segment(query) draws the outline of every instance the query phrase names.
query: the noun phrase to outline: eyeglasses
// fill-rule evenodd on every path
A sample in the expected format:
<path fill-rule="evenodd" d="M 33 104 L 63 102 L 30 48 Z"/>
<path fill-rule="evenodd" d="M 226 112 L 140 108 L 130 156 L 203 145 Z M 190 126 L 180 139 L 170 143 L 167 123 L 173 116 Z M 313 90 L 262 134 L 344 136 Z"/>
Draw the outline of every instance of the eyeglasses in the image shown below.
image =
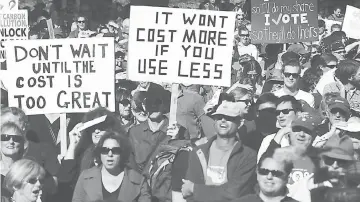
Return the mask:
<path fill-rule="evenodd" d="M 14 142 L 15 142 L 19 143 L 24 141 L 24 138 L 22 136 L 14 135 L 2 134 L 1 137 L 1 141 L 10 141 L 11 138 Z"/>
<path fill-rule="evenodd" d="M 120 155 L 122 151 L 123 150 L 119 147 L 108 148 L 106 147 L 101 147 L 100 149 L 100 153 L 104 155 L 107 155 L 111 150 L 112 154 L 116 155 Z"/>
<path fill-rule="evenodd" d="M 87 21 L 83 21 L 79 20 L 76 22 L 81 23 L 85 23 Z"/>
<path fill-rule="evenodd" d="M 263 168 L 259 168 L 261 169 L 258 169 L 258 172 L 259 174 L 264 176 L 269 174 L 270 172 L 272 175 L 272 176 L 280 178 L 281 177 L 285 176 L 285 173 L 281 171 L 277 170 L 271 170 Z"/>
<path fill-rule="evenodd" d="M 340 167 L 347 167 L 349 165 L 349 161 L 338 159 L 333 158 L 325 156 L 323 156 L 324 163 L 329 166 L 335 165 L 333 164 L 336 162 L 338 163 L 336 164 Z"/>
<path fill-rule="evenodd" d="M 218 115 L 214 115 L 214 119 L 216 120 L 220 120 L 225 119 L 226 121 L 235 122 L 236 121 L 236 117 L 232 117 L 224 115 L 216 114 Z"/>
<path fill-rule="evenodd" d="M 285 72 L 283 73 L 286 78 L 289 78 L 291 76 L 295 79 L 299 78 L 300 76 L 300 74 L 296 73 L 287 73 Z"/>
<path fill-rule="evenodd" d="M 281 113 L 285 115 L 289 114 L 291 111 L 294 111 L 294 109 L 284 109 L 280 110 L 276 110 L 276 114 L 278 117 Z"/>
<path fill-rule="evenodd" d="M 338 65 L 327 65 L 325 66 L 331 69 L 337 68 L 335 67 Z"/>
<path fill-rule="evenodd" d="M 330 112 L 331 114 L 336 115 L 338 113 L 340 113 L 340 115 L 345 116 L 346 116 L 346 112 L 342 110 L 337 108 L 334 108 L 330 110 Z"/>
<path fill-rule="evenodd" d="M 243 37 L 250 37 L 250 35 L 248 34 L 241 34 L 238 36 Z"/>
<path fill-rule="evenodd" d="M 39 180 L 40 184 L 44 184 L 44 179 L 40 178 L 29 178 L 31 179 L 27 180 L 27 184 L 28 183 L 33 185 L 37 183 L 35 182 L 38 182 Z"/>
<path fill-rule="evenodd" d="M 235 102 L 241 102 L 247 105 L 251 105 L 252 104 L 252 100 L 248 99 L 246 100 L 238 100 Z"/>

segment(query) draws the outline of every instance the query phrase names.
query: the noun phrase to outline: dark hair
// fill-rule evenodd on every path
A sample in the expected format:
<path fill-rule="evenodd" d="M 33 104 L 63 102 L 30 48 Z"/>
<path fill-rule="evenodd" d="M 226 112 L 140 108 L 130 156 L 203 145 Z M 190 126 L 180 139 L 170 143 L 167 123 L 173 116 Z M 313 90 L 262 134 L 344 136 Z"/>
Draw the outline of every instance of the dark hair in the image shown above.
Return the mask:
<path fill-rule="evenodd" d="M 126 166 L 126 165 L 129 161 L 130 154 L 132 153 L 132 149 L 129 138 L 127 137 L 126 137 L 125 133 L 120 133 L 113 131 L 107 131 L 100 139 L 96 147 L 93 154 L 96 161 L 100 165 L 102 164 L 100 156 L 101 156 L 101 148 L 102 148 L 105 141 L 109 139 L 113 139 L 113 140 L 117 141 L 121 149 L 121 158 L 120 165 L 122 166 Z"/>
<path fill-rule="evenodd" d="M 299 61 L 295 60 L 292 60 L 288 62 L 283 64 L 282 68 L 282 72 L 286 71 L 285 70 L 285 67 L 289 66 L 293 67 L 297 67 L 299 68 L 299 72 L 298 73 L 302 72 L 301 71 L 301 66 Z"/>
<path fill-rule="evenodd" d="M 257 168 L 260 169 L 264 161 L 269 158 L 272 159 L 274 159 L 274 156 L 275 150 L 269 150 L 267 151 L 263 154 L 259 160 L 258 165 L 257 163 Z M 289 175 L 294 167 L 293 163 L 291 161 L 287 161 L 283 160 L 285 161 L 281 161 L 284 165 L 284 171 L 285 171 L 287 175 Z"/>
<path fill-rule="evenodd" d="M 317 55 L 313 56 L 313 57 L 310 62 L 311 64 L 311 69 L 320 69 L 320 67 L 322 67 L 326 66 L 326 62 L 322 56 L 323 55 Z"/>
<path fill-rule="evenodd" d="M 265 93 L 261 95 L 257 100 L 255 106 L 256 111 L 258 110 L 260 105 L 266 103 L 270 102 L 275 104 L 276 105 L 277 103 L 279 98 L 272 93 Z"/>
<path fill-rule="evenodd" d="M 287 51 L 289 52 L 285 52 L 281 57 L 281 61 L 282 59 L 283 64 L 286 64 L 293 60 L 298 61 L 300 60 L 300 55 L 292 51 Z"/>
<path fill-rule="evenodd" d="M 129 100 L 129 105 L 130 103 L 131 98 L 132 100 L 131 92 L 128 90 L 120 88 L 118 88 L 115 93 L 115 112 L 119 113 L 119 106 L 120 102 L 121 102 L 126 99 L 127 100 Z"/>
<path fill-rule="evenodd" d="M 277 105 L 278 105 L 285 102 L 290 102 L 292 106 L 293 110 L 294 108 L 295 113 L 300 111 L 302 110 L 301 103 L 292 96 L 290 95 L 285 95 L 278 98 L 276 106 Z"/>
<path fill-rule="evenodd" d="M 321 28 L 323 27 L 324 29 L 326 26 L 325 21 L 323 20 L 318 20 L 318 27 Z"/>
<path fill-rule="evenodd" d="M 119 133 L 124 133 L 124 130 L 121 125 L 119 119 L 115 116 L 116 115 L 103 107 L 99 107 L 85 114 L 82 120 L 82 124 L 87 122 L 106 115 L 107 116 L 105 121 L 101 123 L 89 128 L 84 130 L 81 132 L 82 134 L 77 147 L 76 155 L 80 155 L 91 145 L 93 145 L 92 138 L 92 133 L 94 129 L 95 128 L 101 126 L 102 129 L 106 131 L 116 131 Z"/>
<path fill-rule="evenodd" d="M 319 68 L 310 68 L 305 71 L 303 77 L 302 76 L 303 84 L 302 90 L 309 92 L 313 90 L 323 74 L 323 71 Z"/>
<path fill-rule="evenodd" d="M 335 72 L 335 76 L 344 84 L 347 84 L 352 76 L 356 74 L 360 66 L 360 64 L 358 61 L 349 59 L 348 59 L 341 61 L 337 66 L 337 68 Z"/>
<path fill-rule="evenodd" d="M 243 68 L 242 72 L 242 76 L 243 78 L 247 77 L 248 72 L 253 71 L 255 71 L 257 74 L 257 78 L 255 78 L 255 81 L 252 81 L 252 84 L 256 83 L 260 85 L 262 82 L 262 69 L 260 65 L 255 59 L 250 59 L 252 60 L 242 62 L 240 63 Z M 243 83 L 241 80 L 240 83 Z"/>

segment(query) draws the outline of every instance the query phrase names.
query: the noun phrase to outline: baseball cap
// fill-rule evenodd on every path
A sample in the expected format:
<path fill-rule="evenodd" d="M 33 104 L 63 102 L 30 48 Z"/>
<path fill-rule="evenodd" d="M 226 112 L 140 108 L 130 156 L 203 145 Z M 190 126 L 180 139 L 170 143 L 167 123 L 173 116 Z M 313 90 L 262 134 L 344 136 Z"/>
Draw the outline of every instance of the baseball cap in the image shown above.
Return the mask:
<path fill-rule="evenodd" d="M 321 117 L 315 114 L 308 113 L 306 112 L 301 112 L 303 113 L 298 113 L 294 121 L 293 120 L 291 126 L 292 128 L 299 127 L 304 128 L 311 132 L 310 136 L 311 135 L 316 135 L 315 131 L 314 133 L 316 127 L 320 125 L 322 122 L 322 121 Z"/>
<path fill-rule="evenodd" d="M 231 117 L 237 117 L 241 115 L 241 109 L 238 104 L 238 103 L 233 102 L 223 101 L 217 109 L 215 113 L 212 115 L 223 115 Z"/>
<path fill-rule="evenodd" d="M 287 50 L 287 52 L 293 52 L 299 54 L 305 54 L 309 53 L 309 51 L 305 49 L 305 47 L 301 44 L 292 44 L 292 46 L 291 44 Z"/>
<path fill-rule="evenodd" d="M 350 161 L 354 160 L 354 150 L 352 140 L 346 135 L 341 137 L 336 135 L 330 137 L 328 141 L 325 144 L 323 150 L 320 155 L 322 156 L 326 156 L 332 158 Z"/>
<path fill-rule="evenodd" d="M 349 103 L 346 99 L 339 96 L 338 97 L 332 98 L 329 100 L 329 102 L 328 106 L 329 110 L 336 109 L 340 109 L 345 112 L 347 116 L 349 116 L 351 112 L 350 104 Z"/>

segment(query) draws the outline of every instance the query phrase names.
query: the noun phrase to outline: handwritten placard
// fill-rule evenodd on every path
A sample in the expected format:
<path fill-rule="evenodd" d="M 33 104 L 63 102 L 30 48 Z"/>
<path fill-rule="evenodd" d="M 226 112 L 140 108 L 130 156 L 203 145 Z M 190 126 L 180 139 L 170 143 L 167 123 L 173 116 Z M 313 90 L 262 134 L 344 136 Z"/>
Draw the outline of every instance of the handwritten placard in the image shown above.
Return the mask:
<path fill-rule="evenodd" d="M 318 20 L 317 13 L 318 15 L 317 0 L 251 0 L 251 11 L 252 23 L 251 38 L 253 43 L 282 43 L 305 42 L 318 41 Z"/>
<path fill-rule="evenodd" d="M 92 38 L 90 39 L 65 39 L 43 40 L 10 41 L 6 43 L 9 82 L 7 87 L 9 91 L 9 106 L 16 107 L 23 109 L 28 114 L 63 113 L 68 113 L 87 112 L 99 106 L 106 107 L 113 111 L 115 110 L 114 95 L 114 40 L 111 38 Z"/>
<path fill-rule="evenodd" d="M 198 10 L 136 6 L 131 6 L 129 41 L 128 75 L 129 79 L 136 81 L 145 81 L 194 84 L 211 85 L 226 86 L 230 86 L 231 68 L 235 22 L 235 12 L 226 12 L 203 10 Z"/>
<path fill-rule="evenodd" d="M 346 10 L 344 21 L 342 27 L 342 31 L 344 31 L 348 37 L 355 39 L 360 39 L 360 9 L 357 8 L 352 6 L 347 5 Z"/>

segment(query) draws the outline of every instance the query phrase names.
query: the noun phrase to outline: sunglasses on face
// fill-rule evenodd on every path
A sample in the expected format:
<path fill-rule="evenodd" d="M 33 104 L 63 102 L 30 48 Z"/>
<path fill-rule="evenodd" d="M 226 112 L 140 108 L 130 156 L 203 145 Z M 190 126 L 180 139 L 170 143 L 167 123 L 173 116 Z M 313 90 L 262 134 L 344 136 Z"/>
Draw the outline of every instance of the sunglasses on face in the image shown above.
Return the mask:
<path fill-rule="evenodd" d="M 349 161 L 338 159 L 333 158 L 325 156 L 323 158 L 325 164 L 329 166 L 335 165 L 333 164 L 336 162 L 338 163 L 336 164 L 340 167 L 347 167 L 345 166 L 349 165 Z"/>
<path fill-rule="evenodd" d="M 345 116 L 346 114 L 343 110 L 335 108 L 333 109 L 331 109 L 330 112 L 331 114 L 336 115 L 338 112 L 341 116 Z"/>
<path fill-rule="evenodd" d="M 85 21 L 78 20 L 77 22 L 80 23 L 85 23 Z"/>
<path fill-rule="evenodd" d="M 217 114 L 219 115 L 214 115 L 214 119 L 217 120 L 223 120 L 223 119 L 227 121 L 234 122 L 236 121 L 236 117 L 233 117 L 222 115 Z"/>
<path fill-rule="evenodd" d="M 278 117 L 281 113 L 285 115 L 289 114 L 291 111 L 294 111 L 294 109 L 284 109 L 280 110 L 276 110 L 276 114 Z"/>
<path fill-rule="evenodd" d="M 106 148 L 108 147 L 101 147 L 100 149 L 100 153 L 104 155 L 107 155 L 111 150 L 112 154 L 116 155 L 120 155 L 122 151 L 120 147 Z"/>
<path fill-rule="evenodd" d="M 297 73 L 284 73 L 286 72 L 283 73 L 286 78 L 290 78 L 288 77 L 293 76 L 291 77 L 295 79 L 299 78 L 300 75 Z"/>
<path fill-rule="evenodd" d="M 24 141 L 22 140 L 24 140 L 22 136 L 15 135 L 11 135 L 3 134 L 1 136 L 1 141 L 10 141 L 11 138 L 13 141 L 19 143 Z"/>
<path fill-rule="evenodd" d="M 240 34 L 239 36 L 242 37 L 247 38 L 251 35 L 247 34 Z"/>
<path fill-rule="evenodd" d="M 281 171 L 277 170 L 271 170 L 263 168 L 259 168 L 261 169 L 258 169 L 258 172 L 260 175 L 267 176 L 270 172 L 272 176 L 280 178 L 281 177 L 285 176 L 285 173 Z"/>
<path fill-rule="evenodd" d="M 246 100 L 238 100 L 235 102 L 241 102 L 245 104 L 246 105 L 251 105 L 252 104 L 252 100 L 248 99 Z"/>
<path fill-rule="evenodd" d="M 338 65 L 327 65 L 325 66 L 331 69 L 337 68 L 335 67 Z"/>
<path fill-rule="evenodd" d="M 44 179 L 40 178 L 29 178 L 31 179 L 27 180 L 27 184 L 28 183 L 33 185 L 36 184 L 39 180 L 40 184 L 44 184 Z"/>

